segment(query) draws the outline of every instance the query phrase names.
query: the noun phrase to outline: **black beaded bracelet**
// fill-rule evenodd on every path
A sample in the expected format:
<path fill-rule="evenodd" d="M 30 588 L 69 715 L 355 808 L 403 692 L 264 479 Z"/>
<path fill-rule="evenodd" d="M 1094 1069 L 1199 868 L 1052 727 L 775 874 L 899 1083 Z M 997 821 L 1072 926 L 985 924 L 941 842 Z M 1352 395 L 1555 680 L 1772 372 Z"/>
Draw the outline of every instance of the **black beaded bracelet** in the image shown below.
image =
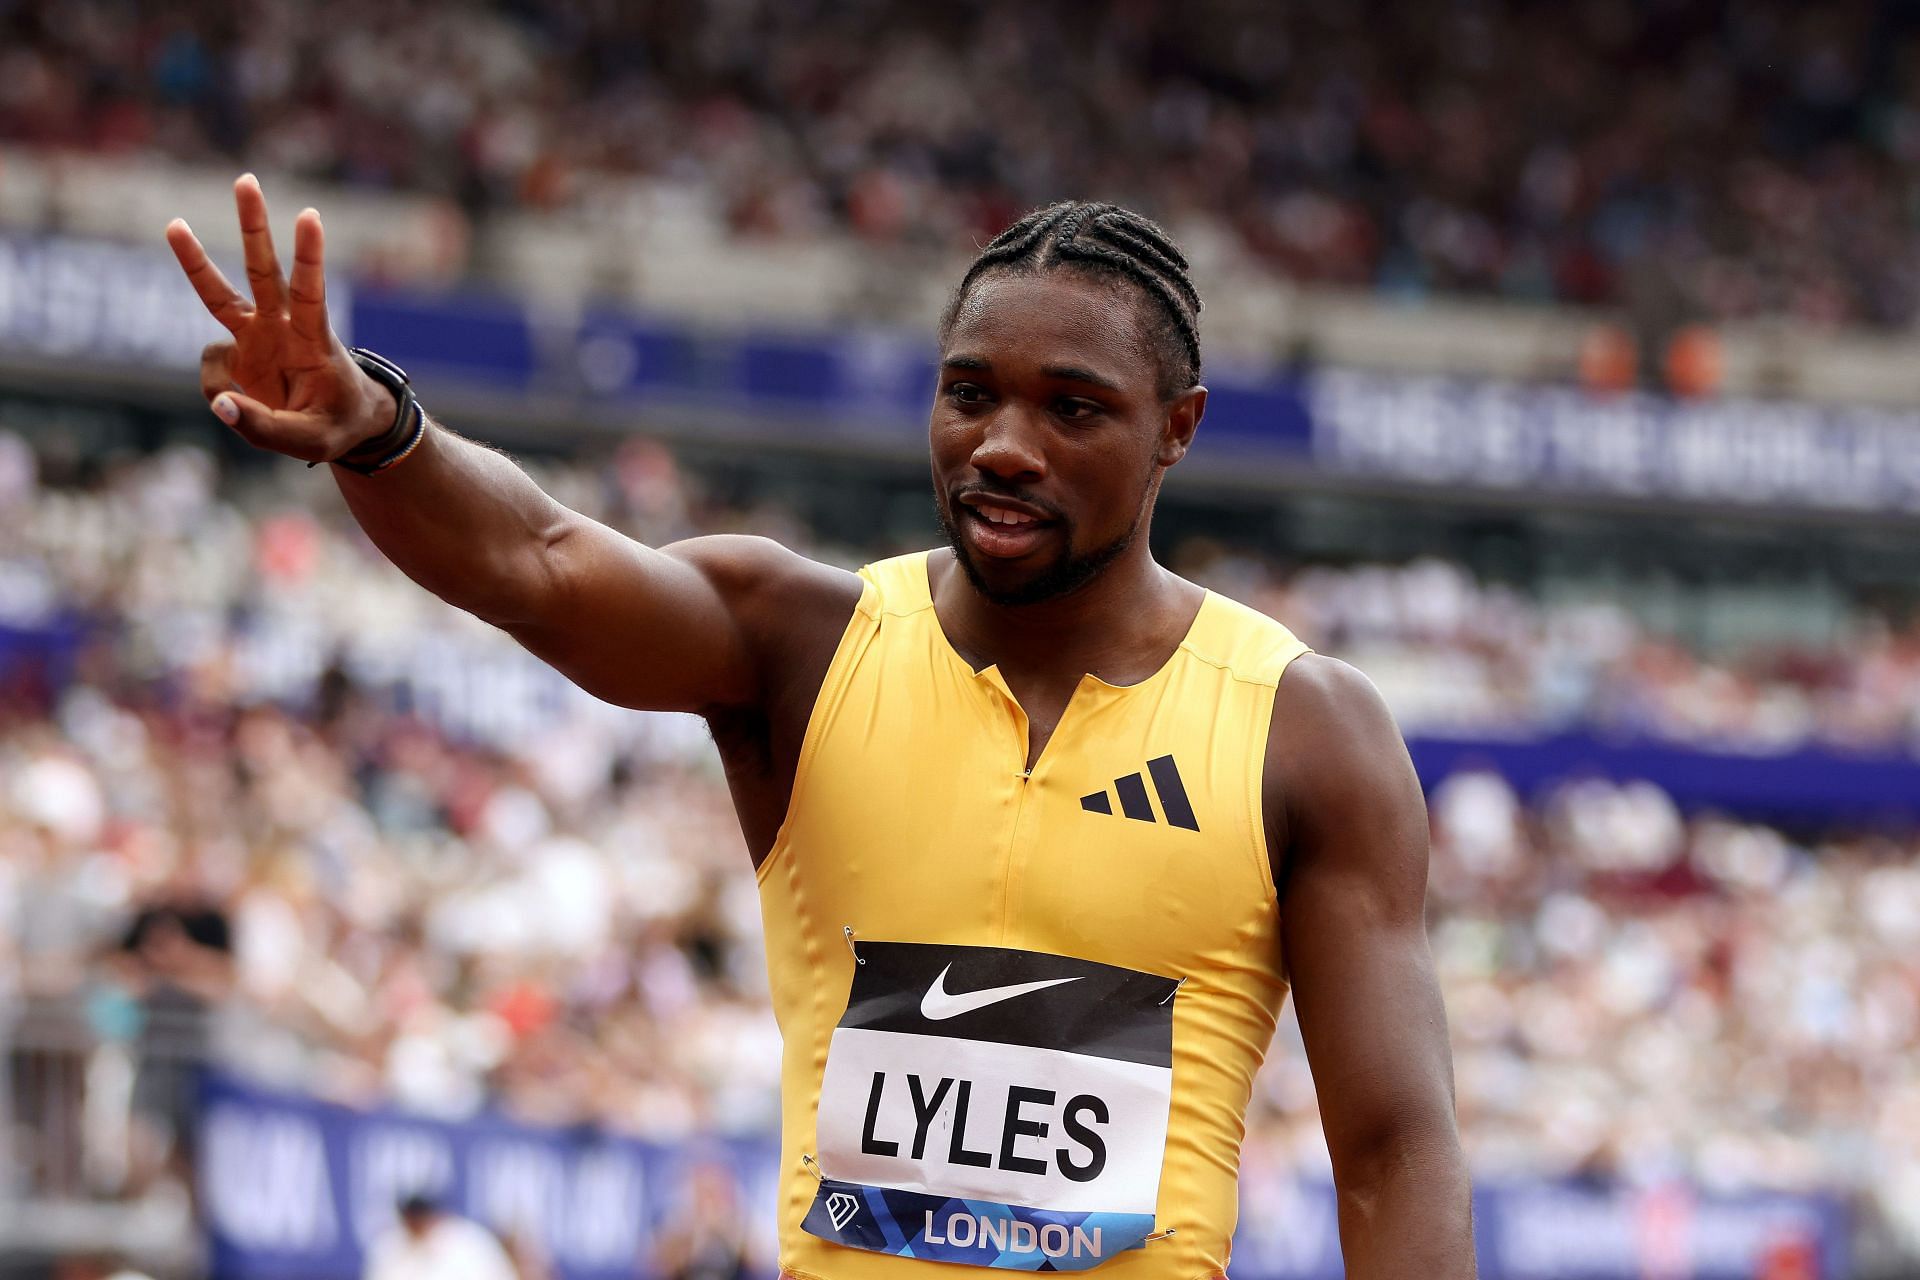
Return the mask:
<path fill-rule="evenodd" d="M 361 369 L 391 392 L 396 402 L 396 413 L 393 425 L 380 435 L 362 443 L 331 462 L 359 474 L 371 476 L 401 461 L 417 448 L 426 433 L 428 419 L 410 384 L 410 378 L 400 366 L 368 349 L 356 347 L 349 352 Z"/>

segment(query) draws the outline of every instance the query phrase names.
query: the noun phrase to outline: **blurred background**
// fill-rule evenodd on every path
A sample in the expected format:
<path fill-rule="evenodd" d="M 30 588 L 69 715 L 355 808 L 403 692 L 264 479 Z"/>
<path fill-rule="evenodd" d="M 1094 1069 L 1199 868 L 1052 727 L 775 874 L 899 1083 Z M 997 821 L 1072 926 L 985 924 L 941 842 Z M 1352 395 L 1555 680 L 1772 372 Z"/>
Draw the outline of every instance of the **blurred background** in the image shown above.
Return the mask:
<path fill-rule="evenodd" d="M 778 1067 L 750 869 L 710 744 L 698 721 L 612 711 L 398 577 L 357 533 L 326 476 L 236 446 L 198 400 L 197 350 L 217 335 L 160 244 L 165 221 L 184 214 L 238 278 L 230 180 L 260 171 L 283 238 L 305 203 L 327 216 L 335 326 L 408 367 L 437 415 L 516 454 L 559 499 L 648 541 L 752 530 L 846 567 L 936 541 L 924 459 L 934 316 L 976 248 L 1024 209 L 1064 196 L 1118 200 L 1164 220 L 1189 251 L 1203 295 L 1211 409 L 1196 453 L 1169 479 L 1155 531 L 1162 559 L 1364 669 L 1395 706 L 1432 803 L 1431 932 L 1451 1015 L 1462 1131 L 1476 1176 L 1482 1274 L 1492 1280 L 1920 1277 L 1920 203 L 1920 5 L 1899 0 L 1350 0 L 902 3 L 897 0 L 175 0 L 0 0 L 0 1275 L 315 1280 L 368 1276 L 719 1280 L 768 1274 Z M 1341 1274 L 1314 1088 L 1289 1021 L 1250 1109 L 1237 1279 L 1312 1280 Z"/>

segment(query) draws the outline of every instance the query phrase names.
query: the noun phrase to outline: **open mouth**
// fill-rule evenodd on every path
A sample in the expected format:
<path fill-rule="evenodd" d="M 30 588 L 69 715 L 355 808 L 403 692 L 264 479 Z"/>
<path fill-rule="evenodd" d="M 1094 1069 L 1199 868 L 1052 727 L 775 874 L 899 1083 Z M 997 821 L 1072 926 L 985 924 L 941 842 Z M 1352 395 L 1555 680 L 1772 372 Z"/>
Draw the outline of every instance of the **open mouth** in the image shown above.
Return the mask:
<path fill-rule="evenodd" d="M 1043 541 L 1056 522 L 1024 506 L 1002 501 L 983 495 L 971 495 L 961 500 L 964 521 L 974 545 L 985 554 L 997 558 L 1016 558 L 1032 551 Z"/>

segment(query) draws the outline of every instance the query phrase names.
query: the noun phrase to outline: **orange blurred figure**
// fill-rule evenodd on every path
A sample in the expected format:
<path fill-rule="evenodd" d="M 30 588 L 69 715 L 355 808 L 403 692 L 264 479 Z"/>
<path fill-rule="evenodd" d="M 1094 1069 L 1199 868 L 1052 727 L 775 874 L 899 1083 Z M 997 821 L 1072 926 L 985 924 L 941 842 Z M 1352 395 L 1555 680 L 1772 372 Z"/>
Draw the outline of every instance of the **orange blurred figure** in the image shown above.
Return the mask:
<path fill-rule="evenodd" d="M 1684 398 L 1703 398 L 1717 394 L 1722 386 L 1724 374 L 1724 356 L 1721 342 L 1716 332 L 1705 325 L 1692 325 L 1678 330 L 1668 344 L 1665 356 L 1665 377 L 1668 388 L 1675 395 Z"/>
<path fill-rule="evenodd" d="M 1635 343 L 1625 329 L 1616 325 L 1600 325 L 1590 330 L 1581 343 L 1577 364 L 1580 383 L 1589 392 L 1605 395 L 1617 395 L 1632 389 L 1637 379 L 1638 357 Z"/>

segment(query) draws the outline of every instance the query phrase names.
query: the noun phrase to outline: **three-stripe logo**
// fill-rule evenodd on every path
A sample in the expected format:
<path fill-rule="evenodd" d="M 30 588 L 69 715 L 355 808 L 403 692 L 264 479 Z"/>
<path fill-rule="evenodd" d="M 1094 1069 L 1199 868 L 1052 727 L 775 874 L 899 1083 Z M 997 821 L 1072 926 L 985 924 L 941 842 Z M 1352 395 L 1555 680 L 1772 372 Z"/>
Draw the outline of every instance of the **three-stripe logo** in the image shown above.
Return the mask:
<path fill-rule="evenodd" d="M 1169 754 L 1147 761 L 1146 774 L 1150 776 L 1161 810 L 1168 825 L 1198 832 L 1199 826 L 1173 757 Z M 1113 792 L 1118 795 L 1122 813 L 1128 818 L 1151 823 L 1156 822 L 1145 779 L 1139 771 L 1114 779 Z M 1081 797 L 1081 805 L 1086 812 L 1113 815 L 1112 798 L 1105 789 Z"/>

